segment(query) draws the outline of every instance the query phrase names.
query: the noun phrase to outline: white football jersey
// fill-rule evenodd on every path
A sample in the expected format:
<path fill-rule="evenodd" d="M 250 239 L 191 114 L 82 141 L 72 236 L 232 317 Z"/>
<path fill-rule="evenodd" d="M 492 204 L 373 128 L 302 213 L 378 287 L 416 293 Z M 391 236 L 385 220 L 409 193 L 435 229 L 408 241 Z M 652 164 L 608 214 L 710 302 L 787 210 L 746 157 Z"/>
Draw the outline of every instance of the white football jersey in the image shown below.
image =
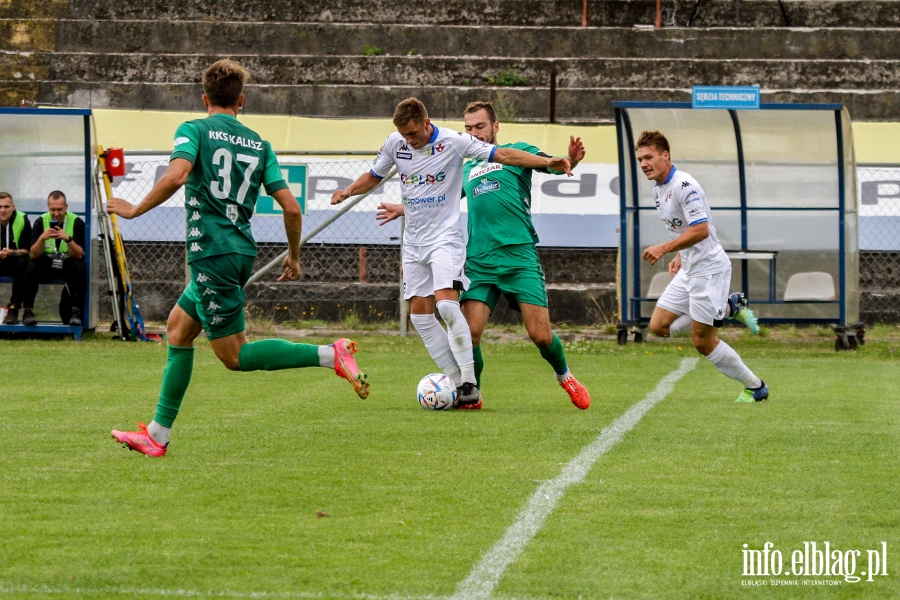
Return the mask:
<path fill-rule="evenodd" d="M 731 264 L 718 239 L 711 215 L 711 211 L 702 188 L 688 173 L 678 170 L 673 166 L 665 182 L 654 187 L 653 194 L 658 216 L 663 220 L 672 239 L 678 238 L 689 226 L 708 222 L 709 236 L 693 246 L 680 251 L 682 262 L 682 269 L 687 276 L 698 276 L 718 273 L 730 268 Z"/>
<path fill-rule="evenodd" d="M 418 151 L 409 146 L 398 131 L 387 138 L 374 162 L 371 172 L 374 177 L 384 178 L 395 164 L 400 178 L 405 220 L 404 244 L 415 246 L 427 246 L 452 239 L 463 240 L 463 235 L 460 225 L 460 203 L 462 192 L 462 167 L 465 158 L 472 158 L 490 162 L 497 146 L 485 143 L 470 135 L 433 126 L 434 132 L 427 144 Z"/>

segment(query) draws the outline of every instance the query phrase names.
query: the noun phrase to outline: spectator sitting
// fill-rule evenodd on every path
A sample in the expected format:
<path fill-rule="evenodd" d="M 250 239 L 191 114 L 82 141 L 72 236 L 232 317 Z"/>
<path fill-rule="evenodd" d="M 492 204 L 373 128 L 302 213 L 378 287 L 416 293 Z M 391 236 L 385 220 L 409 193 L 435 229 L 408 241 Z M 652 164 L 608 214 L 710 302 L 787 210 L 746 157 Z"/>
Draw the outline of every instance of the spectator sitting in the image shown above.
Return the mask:
<path fill-rule="evenodd" d="M 31 225 L 26 215 L 17 211 L 10 193 L 0 191 L 0 276 L 13 277 L 12 291 L 7 314 L 2 324 L 13 325 L 18 324 L 18 312 L 22 303 L 25 277 L 31 243 Z"/>
<path fill-rule="evenodd" d="M 83 220 L 74 214 L 67 213 L 67 203 L 65 195 L 60 191 L 52 191 L 48 198 L 49 211 L 36 220 L 32 229 L 32 239 L 36 240 L 30 248 L 31 256 L 26 272 L 23 306 L 24 310 L 23 321 L 24 325 L 33 325 L 37 324 L 33 309 L 39 285 L 60 278 L 65 280 L 72 306 L 68 324 L 78 326 L 82 324 L 81 316 L 86 282 L 85 251 L 85 225 Z"/>

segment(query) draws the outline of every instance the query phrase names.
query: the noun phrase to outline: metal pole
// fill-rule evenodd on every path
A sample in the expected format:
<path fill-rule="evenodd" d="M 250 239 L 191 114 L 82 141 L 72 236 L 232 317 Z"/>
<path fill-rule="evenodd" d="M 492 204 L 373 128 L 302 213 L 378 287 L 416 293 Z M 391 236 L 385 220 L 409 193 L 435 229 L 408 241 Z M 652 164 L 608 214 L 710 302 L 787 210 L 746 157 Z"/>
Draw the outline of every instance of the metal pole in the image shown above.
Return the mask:
<path fill-rule="evenodd" d="M 582 27 L 588 27 L 589 23 L 588 0 L 583 0 L 583 8 L 582 23 Z"/>
<path fill-rule="evenodd" d="M 549 123 L 555 123 L 556 101 L 556 83 L 557 73 L 555 68 L 552 68 L 550 74 L 550 100 Z"/>
<path fill-rule="evenodd" d="M 400 277 L 399 286 L 400 290 L 399 301 L 400 323 L 400 337 L 406 337 L 408 333 L 408 304 L 404 297 L 403 274 L 402 260 L 403 252 L 403 238 L 405 226 L 405 216 L 400 216 L 400 223 L 401 232 L 400 239 L 400 254 L 401 258 L 400 263 Z"/>
<path fill-rule="evenodd" d="M 97 213 L 100 230 L 98 236 L 101 241 L 103 255 L 107 278 L 107 282 L 112 303 L 112 311 L 117 330 L 117 338 L 127 339 L 125 333 L 125 321 L 120 311 L 116 280 L 113 269 L 110 246 L 109 233 L 105 210 L 103 206 L 99 182 L 101 165 L 98 159 L 92 180 L 93 192 L 92 196 Z M 98 147 L 98 153 L 102 152 L 102 148 Z"/>
<path fill-rule="evenodd" d="M 300 242 L 301 246 L 317 235 L 326 228 L 361 201 L 369 196 L 374 190 L 383 185 L 397 173 L 396 169 L 392 169 L 390 173 L 374 188 L 368 192 L 357 196 L 353 199 L 346 202 L 341 208 L 317 227 L 303 236 Z M 245 289 L 250 285 L 260 279 L 263 275 L 274 267 L 281 264 L 288 251 L 286 250 L 251 276 L 244 287 Z"/>

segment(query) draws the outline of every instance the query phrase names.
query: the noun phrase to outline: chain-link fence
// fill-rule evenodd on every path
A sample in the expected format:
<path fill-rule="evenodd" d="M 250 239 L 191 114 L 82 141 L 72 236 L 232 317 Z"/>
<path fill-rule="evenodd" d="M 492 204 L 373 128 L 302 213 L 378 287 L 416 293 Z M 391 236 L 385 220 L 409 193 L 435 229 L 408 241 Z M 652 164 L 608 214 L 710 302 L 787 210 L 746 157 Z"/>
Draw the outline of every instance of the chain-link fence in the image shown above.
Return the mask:
<path fill-rule="evenodd" d="M 857 168 L 859 191 L 859 210 L 861 318 L 867 322 L 900 322 L 900 166 L 865 165 Z"/>
<path fill-rule="evenodd" d="M 380 201 L 398 201 L 400 195 L 398 182 L 392 179 L 313 238 L 301 250 L 302 277 L 297 282 L 275 283 L 280 269 L 275 267 L 247 289 L 249 318 L 264 317 L 279 321 L 309 319 L 332 321 L 355 315 L 363 321 L 396 319 L 399 315 L 400 267 L 400 227 L 397 221 L 379 228 L 374 215 Z M 866 322 L 900 322 L 900 166 L 858 166 L 861 317 Z M 121 221 L 134 286 L 145 319 L 164 320 L 185 286 L 185 220 L 183 191 L 179 191 L 174 197 L 150 213 L 132 221 Z M 330 207 L 331 192 L 345 187 L 371 167 L 371 155 L 331 157 L 284 154 L 278 156 L 281 165 L 306 164 L 308 168 L 304 230 L 309 232 L 334 214 L 338 207 Z M 131 154 L 127 156 L 127 175 L 114 181 L 114 194 L 137 204 L 167 168 L 169 156 Z M 287 249 L 281 216 L 254 216 L 252 226 L 259 248 L 257 271 Z M 578 252 L 558 249 L 567 272 L 578 271 Z M 100 319 L 111 319 L 109 302 L 100 301 Z M 101 299 L 105 297 L 105 275 L 101 272 Z M 548 282 L 554 281 L 552 265 L 548 263 Z M 544 260 L 552 249 L 541 248 Z M 576 283 L 609 283 L 580 281 Z"/>
<path fill-rule="evenodd" d="M 365 199 L 309 240 L 301 249 L 301 276 L 298 281 L 275 283 L 281 268 L 271 269 L 247 289 L 247 310 L 249 318 L 264 317 L 280 321 L 306 319 L 337 320 L 353 315 L 365 321 L 397 319 L 400 282 L 400 225 L 398 220 L 381 227 L 375 221 L 376 206 L 382 201 L 399 202 L 400 194 L 397 180 L 388 180 Z M 186 280 L 184 193 L 182 189 L 160 207 L 132 221 L 120 220 L 134 287 L 145 319 L 164 320 L 181 293 Z M 372 155 L 351 156 L 347 154 L 341 159 L 293 154 L 279 154 L 279 163 L 284 167 L 294 164 L 307 164 L 307 182 L 289 182 L 295 195 L 306 197 L 305 231 L 312 231 L 342 207 L 330 205 L 332 191 L 346 187 L 370 168 Z M 144 155 L 126 152 L 126 175 L 113 181 L 113 194 L 135 204 L 141 201 L 167 168 L 169 155 Z M 272 214 L 256 214 L 251 226 L 259 248 L 255 269 L 259 270 L 287 249 L 283 220 L 274 210 Z M 108 303 L 102 303 L 101 318 L 110 318 Z M 274 205 L 261 198 L 259 205 Z"/>

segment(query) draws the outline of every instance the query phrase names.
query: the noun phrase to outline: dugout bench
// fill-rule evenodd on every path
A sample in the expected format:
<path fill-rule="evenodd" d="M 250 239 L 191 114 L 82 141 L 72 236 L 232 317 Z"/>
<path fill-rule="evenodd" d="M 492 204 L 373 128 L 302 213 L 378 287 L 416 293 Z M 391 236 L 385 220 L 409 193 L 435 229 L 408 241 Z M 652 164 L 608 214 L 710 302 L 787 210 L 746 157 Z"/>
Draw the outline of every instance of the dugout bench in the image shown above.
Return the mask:
<path fill-rule="evenodd" d="M 651 192 L 654 184 L 643 176 L 635 159 L 634 144 L 642 130 L 660 130 L 672 145 L 672 164 L 694 176 L 705 190 L 720 240 L 733 262 L 732 291 L 743 291 L 761 323 L 828 324 L 837 335 L 835 349 L 852 349 L 864 342 L 864 326 L 859 320 L 857 189 L 850 117 L 840 104 L 759 104 L 757 108 L 694 108 L 690 102 L 612 102 L 615 109 L 619 158 L 620 229 L 619 300 L 621 320 L 618 326 L 618 342 L 642 341 L 657 297 L 650 293 L 654 277 L 667 270 L 668 258 L 651 267 L 642 257 L 643 249 L 670 239 L 657 218 Z M 792 275 L 823 273 L 835 283 L 833 295 L 793 296 L 787 290 Z"/>
<path fill-rule="evenodd" d="M 0 108 L 0 151 L 4 159 L 0 162 L 0 188 L 12 194 L 17 210 L 28 214 L 32 221 L 47 211 L 47 197 L 52 190 L 61 190 L 66 194 L 69 211 L 81 218 L 85 224 L 85 261 L 86 275 L 84 304 L 82 308 L 82 326 L 71 326 L 60 321 L 41 321 L 34 326 L 0 324 L 0 334 L 28 334 L 73 335 L 76 340 L 81 340 L 84 331 L 95 329 L 98 318 L 97 308 L 99 293 L 97 270 L 93 258 L 97 249 L 97 236 L 93 230 L 92 207 L 93 191 L 92 174 L 93 160 L 91 126 L 91 111 L 87 109 L 27 108 Z M 55 308 L 59 297 L 58 285 L 65 285 L 63 280 L 41 285 L 38 298 L 46 297 L 45 291 L 52 290 Z M 0 283 L 11 284 L 11 278 L 0 276 Z M 9 294 L 0 300 L 5 307 Z"/>
<path fill-rule="evenodd" d="M 38 325 L 28 326 L 21 324 L 22 312 L 20 308 L 20 323 L 16 325 L 7 325 L 0 323 L 0 334 L 69 334 L 73 335 L 75 340 L 80 341 L 86 328 L 84 324 L 84 318 L 82 326 L 74 326 L 54 321 L 38 321 Z M 54 298 L 57 294 L 58 286 L 65 286 L 65 281 L 61 279 L 57 279 L 41 285 L 41 290 L 48 286 L 53 286 L 53 290 Z M 0 278 L 0 284 L 12 284 L 12 278 L 4 276 Z M 85 307 L 89 304 L 86 294 Z M 89 314 L 83 309 L 82 315 Z M 67 292 L 60 292 L 60 294 L 66 294 L 67 297 Z"/>

